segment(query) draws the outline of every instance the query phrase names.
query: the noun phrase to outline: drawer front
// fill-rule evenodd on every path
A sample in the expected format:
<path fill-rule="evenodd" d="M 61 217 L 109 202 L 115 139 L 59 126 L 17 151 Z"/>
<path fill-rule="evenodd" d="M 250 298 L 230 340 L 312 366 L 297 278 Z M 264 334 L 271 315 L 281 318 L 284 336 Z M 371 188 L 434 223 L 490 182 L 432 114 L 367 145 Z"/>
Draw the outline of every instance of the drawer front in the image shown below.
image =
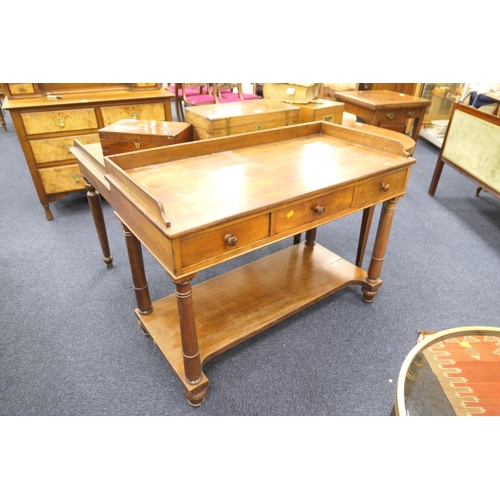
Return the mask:
<path fill-rule="evenodd" d="M 407 174 L 406 170 L 388 173 L 369 180 L 359 185 L 356 200 L 356 205 L 362 205 L 373 202 L 378 202 L 389 199 L 399 194 L 404 191 Z"/>
<path fill-rule="evenodd" d="M 74 144 L 74 139 L 78 139 L 82 144 L 99 143 L 99 134 L 86 134 L 88 135 L 70 136 L 60 138 L 33 140 L 29 141 L 37 163 L 40 164 L 56 161 L 70 160 L 74 160 L 74 157 L 69 150 Z"/>
<path fill-rule="evenodd" d="M 85 183 L 79 169 L 78 165 L 68 165 L 68 166 L 38 169 L 45 190 L 47 194 L 52 194 L 76 191 L 85 189 Z"/>
<path fill-rule="evenodd" d="M 354 187 L 352 186 L 343 189 L 307 200 L 292 206 L 287 207 L 276 212 L 275 230 L 277 234 L 299 227 L 324 218 L 330 217 L 336 213 L 341 212 L 352 206 Z"/>
<path fill-rule="evenodd" d="M 407 109 L 385 110 L 379 114 L 379 124 L 404 124 L 409 119 L 417 117 L 419 114 L 419 109 Z"/>
<path fill-rule="evenodd" d="M 108 126 L 122 119 L 131 119 L 150 120 L 165 121 L 166 119 L 164 105 L 163 103 L 152 103 L 150 104 L 141 104 L 126 106 L 122 106 L 102 107 L 101 110 L 104 126 Z"/>
<path fill-rule="evenodd" d="M 270 215 L 267 214 L 251 219 L 219 227 L 199 235 L 181 240 L 182 267 L 185 268 L 212 258 L 232 252 L 253 243 L 269 237 L 270 232 Z"/>
<path fill-rule="evenodd" d="M 30 95 L 35 94 L 34 86 L 30 83 L 16 83 L 14 84 L 8 84 L 9 89 L 11 94 L 14 96 Z"/>
<path fill-rule="evenodd" d="M 46 112 L 24 113 L 21 114 L 22 119 L 27 135 L 62 132 L 80 130 L 97 129 L 98 127 L 94 109 L 64 110 Z"/>

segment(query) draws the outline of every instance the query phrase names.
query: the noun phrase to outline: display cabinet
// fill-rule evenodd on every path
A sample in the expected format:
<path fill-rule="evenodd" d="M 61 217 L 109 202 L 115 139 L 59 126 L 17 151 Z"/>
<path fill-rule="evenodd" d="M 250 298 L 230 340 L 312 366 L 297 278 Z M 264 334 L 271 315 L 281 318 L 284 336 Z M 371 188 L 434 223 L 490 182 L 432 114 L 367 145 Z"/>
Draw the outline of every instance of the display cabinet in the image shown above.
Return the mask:
<path fill-rule="evenodd" d="M 424 83 L 421 92 L 421 96 L 430 100 L 431 104 L 424 115 L 423 128 L 420 133 L 420 136 L 437 146 L 441 148 L 454 101 L 460 101 L 464 97 L 468 87 L 466 83 Z"/>
<path fill-rule="evenodd" d="M 48 204 L 73 192 L 86 190 L 76 161 L 70 150 L 76 137 L 83 144 L 99 142 L 98 130 L 124 118 L 148 120 L 172 121 L 171 99 L 175 96 L 155 83 L 137 84 L 76 84 L 8 83 L 2 85 L 5 97 L 2 109 L 9 111 L 29 169 L 35 188 L 48 220 L 54 219 Z"/>

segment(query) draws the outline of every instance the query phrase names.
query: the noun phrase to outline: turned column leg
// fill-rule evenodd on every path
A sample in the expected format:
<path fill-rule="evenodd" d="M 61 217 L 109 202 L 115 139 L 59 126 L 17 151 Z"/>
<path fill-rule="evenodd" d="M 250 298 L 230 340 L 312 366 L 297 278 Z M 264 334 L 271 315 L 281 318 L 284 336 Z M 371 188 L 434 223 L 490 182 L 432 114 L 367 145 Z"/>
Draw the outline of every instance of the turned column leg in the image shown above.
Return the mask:
<path fill-rule="evenodd" d="M 314 228 L 307 231 L 306 230 L 305 241 L 305 245 L 308 246 L 314 246 L 316 237 L 317 228 Z"/>
<path fill-rule="evenodd" d="M 358 248 L 355 265 L 361 268 L 365 252 L 373 217 L 375 209 L 375 205 L 365 209 L 363 212 L 359 240 L 358 244 Z"/>
<path fill-rule="evenodd" d="M 179 320 L 185 378 L 187 384 L 195 386 L 202 380 L 202 371 L 194 311 L 191 282 L 195 275 L 184 281 L 175 282 Z M 186 390 L 185 394 L 190 404 L 194 406 L 199 406 L 203 402 L 206 392 L 206 387 L 199 392 Z"/>
<path fill-rule="evenodd" d="M 113 266 L 112 262 L 114 258 L 111 256 L 105 223 L 102 208 L 101 200 L 99 192 L 97 192 L 94 186 L 84 177 L 85 185 L 87 192 L 87 197 L 97 233 L 103 255 L 103 260 L 109 269 Z"/>
<path fill-rule="evenodd" d="M 125 236 L 126 246 L 128 254 L 132 276 L 133 286 L 135 292 L 137 304 L 140 314 L 145 315 L 152 313 L 152 305 L 147 282 L 145 272 L 141 245 L 139 241 L 127 227 L 122 222 L 123 232 Z"/>
<path fill-rule="evenodd" d="M 399 198 L 386 201 L 383 205 L 371 260 L 366 277 L 367 284 L 362 287 L 363 295 L 363 301 L 372 303 L 383 281 L 379 279 L 382 267 L 394 214 L 397 202 Z"/>

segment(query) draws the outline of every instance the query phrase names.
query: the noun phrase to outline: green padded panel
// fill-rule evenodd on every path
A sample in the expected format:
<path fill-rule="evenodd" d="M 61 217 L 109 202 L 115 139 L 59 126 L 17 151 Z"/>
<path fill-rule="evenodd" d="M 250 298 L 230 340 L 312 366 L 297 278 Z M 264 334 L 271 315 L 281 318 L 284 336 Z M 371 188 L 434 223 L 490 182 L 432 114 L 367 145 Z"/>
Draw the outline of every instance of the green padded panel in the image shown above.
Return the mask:
<path fill-rule="evenodd" d="M 500 190 L 500 127 L 464 112 L 456 110 L 450 125 L 442 157 L 460 167 L 494 189 Z"/>

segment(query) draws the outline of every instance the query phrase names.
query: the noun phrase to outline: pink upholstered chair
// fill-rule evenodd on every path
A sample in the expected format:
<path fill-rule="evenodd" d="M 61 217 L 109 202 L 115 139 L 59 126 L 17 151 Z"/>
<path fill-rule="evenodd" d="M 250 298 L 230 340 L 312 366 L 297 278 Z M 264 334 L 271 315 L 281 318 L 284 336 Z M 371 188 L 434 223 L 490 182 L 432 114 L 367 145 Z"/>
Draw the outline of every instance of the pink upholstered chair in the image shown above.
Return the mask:
<path fill-rule="evenodd" d="M 214 83 L 213 93 L 215 98 L 216 102 L 222 104 L 222 103 L 240 101 L 251 99 L 257 99 L 261 98 L 256 94 L 250 93 L 243 93 L 241 83 Z"/>
<path fill-rule="evenodd" d="M 175 83 L 168 86 L 168 90 L 175 94 L 175 103 L 177 116 L 179 121 L 185 121 L 184 106 L 215 103 L 210 84 L 204 83 Z"/>

